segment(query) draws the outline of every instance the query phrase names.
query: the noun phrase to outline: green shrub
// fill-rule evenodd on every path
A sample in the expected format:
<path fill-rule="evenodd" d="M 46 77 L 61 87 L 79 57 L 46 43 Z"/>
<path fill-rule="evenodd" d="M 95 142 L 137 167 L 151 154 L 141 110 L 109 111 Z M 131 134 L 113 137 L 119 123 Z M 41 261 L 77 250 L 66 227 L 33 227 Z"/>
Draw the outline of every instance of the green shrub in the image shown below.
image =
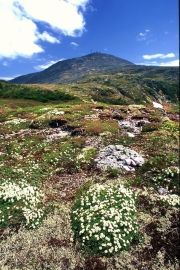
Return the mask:
<path fill-rule="evenodd" d="M 18 184 L 8 181 L 4 181 L 0 186 L 0 226 L 5 227 L 11 225 L 15 225 L 19 223 L 23 223 L 30 228 L 35 228 L 39 226 L 42 222 L 44 213 L 42 209 L 42 200 L 43 194 L 38 191 L 37 188 L 28 184 L 23 180 Z"/>
<path fill-rule="evenodd" d="M 119 172 L 117 172 L 119 171 L 115 168 L 108 167 L 108 175 L 111 177 L 117 177 Z"/>
<path fill-rule="evenodd" d="M 18 85 L 10 84 L 6 84 L 2 86 L 4 87 L 0 87 L 0 97 L 6 98 L 23 99 L 27 99 L 36 100 L 41 102 L 45 102 L 59 100 L 65 101 L 74 100 L 78 100 L 78 97 L 71 95 L 62 91 L 57 91 L 49 90 L 38 87 L 32 87 L 25 85 Z"/>
<path fill-rule="evenodd" d="M 90 147 L 85 147 L 87 148 L 83 148 L 81 152 L 77 157 L 77 161 L 78 159 L 82 164 L 85 163 L 90 163 L 93 159 L 94 161 L 95 156 L 96 156 L 98 151 L 97 150 L 96 148 Z"/>
<path fill-rule="evenodd" d="M 143 126 L 142 131 L 143 132 L 151 132 L 159 129 L 160 128 L 160 124 L 155 122 L 151 122 L 153 123 L 148 123 Z"/>
<path fill-rule="evenodd" d="M 177 156 L 173 154 L 169 154 L 169 155 L 162 153 L 160 153 L 154 157 L 151 158 L 142 165 L 139 169 L 140 173 L 159 172 L 161 172 L 161 170 L 165 169 L 171 165 L 173 165 L 177 163 L 178 161 L 178 156 Z"/>
<path fill-rule="evenodd" d="M 135 203 L 136 205 L 136 200 L 135 196 L 131 190 L 127 189 L 122 185 L 115 187 L 97 184 L 90 187 L 89 191 L 87 191 L 86 195 L 82 196 L 77 200 L 72 208 L 71 217 L 73 231 L 76 239 L 79 240 L 83 247 L 89 252 L 93 254 L 99 254 L 105 256 L 111 256 L 124 250 L 128 250 L 133 239 L 139 237 L 138 230 Z"/>
<path fill-rule="evenodd" d="M 154 184 L 157 188 L 161 187 L 165 188 L 169 191 L 173 193 L 179 193 L 180 189 L 179 191 L 180 186 L 179 179 L 179 168 L 174 166 L 172 166 L 162 170 L 161 172 L 157 173 L 155 173 L 153 178 L 151 179 L 153 180 Z"/>
<path fill-rule="evenodd" d="M 80 151 L 78 147 L 73 146 L 67 143 L 62 146 L 61 151 L 59 154 L 59 159 L 58 164 L 61 169 L 62 172 L 66 172 L 71 173 L 76 172 L 80 170 L 80 166 L 81 162 L 77 157 L 78 156 Z"/>
<path fill-rule="evenodd" d="M 164 123 L 163 126 L 164 129 L 171 131 L 174 133 L 178 132 L 176 133 L 179 133 L 180 129 L 179 124 L 178 122 L 168 121 Z"/>

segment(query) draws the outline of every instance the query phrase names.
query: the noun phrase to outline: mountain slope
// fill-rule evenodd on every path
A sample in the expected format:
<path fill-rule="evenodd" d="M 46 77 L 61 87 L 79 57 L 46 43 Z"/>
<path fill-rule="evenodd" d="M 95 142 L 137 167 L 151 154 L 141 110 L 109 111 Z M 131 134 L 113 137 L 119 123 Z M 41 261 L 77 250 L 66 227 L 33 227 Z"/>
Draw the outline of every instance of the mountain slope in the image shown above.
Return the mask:
<path fill-rule="evenodd" d="M 79 99 L 88 102 L 92 100 L 110 104 L 117 104 L 121 105 L 126 104 L 146 104 L 151 103 L 154 101 L 161 103 L 171 102 L 176 103 L 179 101 L 179 67 L 152 67 L 131 65 L 133 66 L 126 66 L 119 68 L 106 70 L 102 73 L 94 74 L 90 76 L 87 76 L 82 79 L 75 82 L 60 84 L 31 84 L 19 85 L 0 81 L 0 97 L 5 98 L 17 98 L 32 99 L 45 102 L 48 101 L 57 101 L 55 100 L 64 101 L 75 100 Z"/>
<path fill-rule="evenodd" d="M 103 72 L 109 69 L 114 69 L 126 66 L 134 66 L 134 64 L 128 61 L 108 54 L 98 53 L 94 53 L 81 57 L 71 59 L 57 62 L 57 63 L 42 71 L 18 77 L 8 82 L 20 84 L 49 83 L 63 83 L 74 82 L 87 76 L 92 75 L 96 73 Z"/>

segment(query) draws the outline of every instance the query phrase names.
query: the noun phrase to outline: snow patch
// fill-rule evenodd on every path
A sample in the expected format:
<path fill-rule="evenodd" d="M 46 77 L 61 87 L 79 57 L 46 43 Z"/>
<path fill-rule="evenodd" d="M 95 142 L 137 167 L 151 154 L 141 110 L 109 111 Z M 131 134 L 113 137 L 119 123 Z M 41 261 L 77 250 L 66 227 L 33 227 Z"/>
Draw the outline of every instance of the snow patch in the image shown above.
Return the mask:
<path fill-rule="evenodd" d="M 153 106 L 156 108 L 162 108 L 164 107 L 160 104 L 155 102 L 153 102 Z"/>

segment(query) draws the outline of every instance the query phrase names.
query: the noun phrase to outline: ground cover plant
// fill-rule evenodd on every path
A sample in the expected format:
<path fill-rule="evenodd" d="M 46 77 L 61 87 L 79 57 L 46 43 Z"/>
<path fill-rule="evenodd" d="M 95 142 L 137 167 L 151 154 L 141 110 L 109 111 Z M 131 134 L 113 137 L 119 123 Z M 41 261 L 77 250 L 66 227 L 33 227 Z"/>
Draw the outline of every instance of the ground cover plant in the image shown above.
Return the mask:
<path fill-rule="evenodd" d="M 0 99 L 0 199 L 1 205 L 0 212 L 0 269 L 21 269 L 25 270 L 36 269 L 70 269 L 74 270 L 93 269 L 115 270 L 122 269 L 152 270 L 161 269 L 179 270 L 180 255 L 179 234 L 179 146 L 178 105 L 170 103 L 166 104 L 166 119 L 163 111 L 156 109 L 151 105 L 115 105 L 91 101 L 91 95 L 85 94 L 80 89 L 81 84 L 72 84 L 69 89 L 82 100 L 62 102 L 52 102 L 44 103 L 32 100 L 14 99 Z M 96 167 L 95 159 L 99 150 L 109 145 L 121 144 L 143 155 L 145 162 L 141 167 L 137 167 L 134 172 L 122 171 L 112 168 L 103 171 Z M 118 129 L 118 119 L 140 116 L 149 114 L 150 125 L 144 126 L 142 132 L 132 137 Z M 112 82 L 105 76 L 98 76 L 108 88 Z M 44 119 L 39 126 L 31 125 L 39 119 Z M 56 89 L 55 85 L 43 85 L 49 90 Z M 59 124 L 61 119 L 63 126 L 51 125 L 53 120 Z M 88 80 L 84 87 L 88 89 Z M 116 75 L 117 80 L 122 75 Z M 63 90 L 63 84 L 58 86 Z M 73 89 L 75 85 L 80 88 Z"/>
<path fill-rule="evenodd" d="M 44 195 L 38 191 L 36 187 L 31 186 L 22 179 L 19 184 L 16 184 L 11 181 L 3 179 L 0 188 L 0 200 L 1 204 L 0 213 L 0 221 L 2 227 L 19 224 L 17 223 L 22 222 L 30 228 L 35 228 L 39 226 L 43 219 L 42 199 Z"/>
<path fill-rule="evenodd" d="M 92 254 L 99 254 L 108 256 L 124 250 L 128 250 L 131 242 L 134 238 L 138 238 L 138 232 L 136 215 L 135 198 L 133 192 L 125 188 L 121 185 L 116 187 L 110 187 L 103 185 L 96 184 L 90 188 L 86 194 L 78 199 L 72 209 L 72 213 L 71 217 L 72 221 L 72 228 L 76 237 L 81 241 L 81 245 L 89 250 Z"/>

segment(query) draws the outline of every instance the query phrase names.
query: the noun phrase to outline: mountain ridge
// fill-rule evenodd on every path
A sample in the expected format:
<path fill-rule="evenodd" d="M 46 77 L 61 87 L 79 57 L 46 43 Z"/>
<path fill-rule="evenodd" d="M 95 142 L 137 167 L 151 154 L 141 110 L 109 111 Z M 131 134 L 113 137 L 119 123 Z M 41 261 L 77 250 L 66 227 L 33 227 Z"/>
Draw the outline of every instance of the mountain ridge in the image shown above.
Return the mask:
<path fill-rule="evenodd" d="M 11 83 L 23 84 L 46 83 L 61 83 L 74 82 L 81 79 L 85 76 L 93 75 L 94 74 L 105 71 L 109 69 L 115 69 L 127 66 L 135 66 L 135 64 L 131 62 L 126 60 L 109 54 L 99 53 L 92 53 L 81 57 L 73 58 L 57 62 L 46 69 L 42 71 L 28 74 L 26 75 L 19 76 L 9 81 Z"/>

